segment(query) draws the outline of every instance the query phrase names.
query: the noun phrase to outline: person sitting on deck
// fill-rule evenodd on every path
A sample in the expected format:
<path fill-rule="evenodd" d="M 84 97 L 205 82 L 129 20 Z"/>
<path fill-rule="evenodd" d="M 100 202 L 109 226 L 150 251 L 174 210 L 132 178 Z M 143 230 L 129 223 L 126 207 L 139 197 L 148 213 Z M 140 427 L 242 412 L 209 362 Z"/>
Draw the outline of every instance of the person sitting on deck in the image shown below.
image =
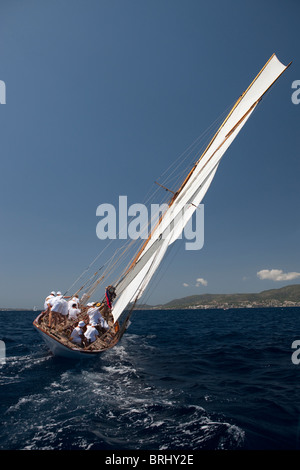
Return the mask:
<path fill-rule="evenodd" d="M 97 340 L 97 336 L 99 336 L 99 333 L 96 327 L 97 326 L 96 323 L 92 322 L 87 325 L 87 328 L 84 334 L 85 337 L 87 341 L 87 344 L 90 344 Z"/>
<path fill-rule="evenodd" d="M 78 316 L 81 312 L 81 310 L 77 308 L 77 304 L 76 303 L 72 303 L 74 304 L 69 308 L 68 313 L 68 318 L 71 320 L 77 320 Z"/>
<path fill-rule="evenodd" d="M 83 345 L 83 339 L 84 339 L 83 335 L 84 335 L 83 329 L 85 325 L 85 323 L 84 321 L 80 321 L 76 327 L 75 327 L 70 336 L 70 340 L 74 343 L 78 344 Z"/>

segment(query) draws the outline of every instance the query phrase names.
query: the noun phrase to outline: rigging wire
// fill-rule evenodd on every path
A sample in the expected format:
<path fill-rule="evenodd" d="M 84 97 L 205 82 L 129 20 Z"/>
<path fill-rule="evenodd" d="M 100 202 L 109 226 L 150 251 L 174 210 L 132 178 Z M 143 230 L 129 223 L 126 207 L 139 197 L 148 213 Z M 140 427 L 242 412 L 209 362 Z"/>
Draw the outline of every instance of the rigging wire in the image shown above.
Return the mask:
<path fill-rule="evenodd" d="M 214 128 L 216 129 L 219 127 L 218 123 L 223 120 L 225 116 L 232 107 L 234 102 L 225 109 L 213 122 L 210 126 L 197 137 L 192 144 L 190 144 L 188 148 L 181 153 L 177 158 L 162 174 L 158 179 L 162 178 L 168 172 L 167 178 L 163 180 L 165 184 L 173 174 L 183 163 L 185 161 L 190 157 L 193 152 L 195 152 L 195 161 L 197 161 L 201 155 L 202 151 L 206 148 L 207 142 L 204 142 L 204 138 L 208 139 L 208 134 L 212 135 L 211 134 Z M 182 173 L 186 171 L 189 167 L 195 163 L 196 162 L 190 163 L 186 167 L 182 169 Z M 197 146 L 202 142 L 201 147 L 196 150 Z M 174 164 L 174 168 L 171 173 L 170 171 Z"/>
<path fill-rule="evenodd" d="M 147 304 L 147 303 L 152 294 L 153 294 L 162 278 L 164 278 L 166 273 L 178 252 L 180 248 L 180 243 L 177 244 L 177 248 L 175 251 L 175 243 L 172 244 L 172 245 L 168 247 L 168 250 L 165 256 L 165 261 L 168 261 L 168 263 L 166 262 L 160 265 L 153 277 L 148 286 L 148 291 L 145 295 L 144 301 L 142 302 Z M 145 294 L 143 294 L 142 299 L 144 295 Z M 151 285 L 151 290 L 150 288 Z"/>
<path fill-rule="evenodd" d="M 166 175 L 166 177 L 163 181 L 165 184 L 173 181 L 173 184 L 178 183 L 182 177 L 190 168 L 194 164 L 183 165 L 192 154 L 194 154 L 194 160 L 199 158 L 206 145 L 203 141 L 217 124 L 224 116 L 232 106 L 232 105 L 220 114 L 220 115 L 205 131 L 200 134 L 188 148 L 179 155 L 157 179 L 160 180 Z M 120 265 L 120 259 L 128 252 L 130 248 L 138 240 L 132 240 L 128 239 L 123 245 L 123 251 L 119 257 L 109 270 L 108 270 L 111 261 L 116 255 L 120 248 L 117 249 L 109 260 L 95 272 L 81 288 L 76 292 L 80 292 L 89 282 L 92 279 L 97 275 L 102 268 L 108 264 L 108 266 L 101 276 L 102 281 L 108 274 L 112 274 L 113 269 Z M 69 292 L 86 274 L 111 245 L 114 240 L 112 238 L 108 243 L 92 261 L 89 265 L 73 283 L 68 289 L 65 294 Z M 144 205 L 148 204 L 155 199 L 154 198 L 161 189 L 157 187 L 154 191 L 150 191 L 153 186 L 153 182 L 144 199 Z M 148 234 L 149 232 L 149 226 L 153 227 L 153 221 L 158 220 L 157 215 L 159 212 L 159 207 L 156 213 L 151 214 L 151 219 L 142 227 L 140 232 L 143 233 L 148 227 Z M 169 197 L 167 193 L 158 206 L 169 203 Z M 92 285 L 92 286 L 99 287 L 99 279 L 96 279 Z M 119 228 L 117 238 L 121 231 L 125 229 L 125 223 L 123 227 Z M 128 227 L 134 217 L 133 215 L 127 224 Z M 201 142 L 202 142 L 202 146 L 197 149 Z M 183 167 L 179 172 L 178 171 L 180 167 Z M 129 265 L 128 262 L 125 272 Z M 145 243 L 143 239 L 141 243 Z"/>

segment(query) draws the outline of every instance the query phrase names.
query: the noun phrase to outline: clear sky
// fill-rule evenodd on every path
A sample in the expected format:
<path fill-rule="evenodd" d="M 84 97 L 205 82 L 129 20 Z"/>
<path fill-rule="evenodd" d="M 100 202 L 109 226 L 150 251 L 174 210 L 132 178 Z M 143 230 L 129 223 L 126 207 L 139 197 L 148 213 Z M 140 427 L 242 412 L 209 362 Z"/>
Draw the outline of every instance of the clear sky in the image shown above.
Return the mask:
<path fill-rule="evenodd" d="M 254 292 L 300 282 L 300 254 L 299 179 L 300 169 L 299 140 L 300 106 L 292 103 L 292 82 L 300 79 L 299 17 L 300 4 L 299 0 L 141 0 L 0 0 L 0 79 L 6 83 L 6 104 L 0 106 L 0 195 L 1 199 L 0 264 L 0 307 L 24 307 L 41 306 L 46 295 L 53 289 L 65 291 L 103 248 L 104 244 L 96 235 L 96 208 L 103 203 L 117 204 L 119 195 L 127 195 L 130 203 L 143 202 L 149 189 L 156 189 L 154 182 L 202 132 L 238 98 L 273 53 L 285 64 L 294 62 L 269 92 L 225 155 L 205 199 L 205 243 L 200 251 L 185 251 L 183 242 L 176 242 L 174 253 L 163 265 L 159 281 L 146 300 L 154 304 L 193 294 L 212 293 Z M 281 276 L 276 272 L 259 277 L 257 273 L 263 270 L 282 270 Z"/>

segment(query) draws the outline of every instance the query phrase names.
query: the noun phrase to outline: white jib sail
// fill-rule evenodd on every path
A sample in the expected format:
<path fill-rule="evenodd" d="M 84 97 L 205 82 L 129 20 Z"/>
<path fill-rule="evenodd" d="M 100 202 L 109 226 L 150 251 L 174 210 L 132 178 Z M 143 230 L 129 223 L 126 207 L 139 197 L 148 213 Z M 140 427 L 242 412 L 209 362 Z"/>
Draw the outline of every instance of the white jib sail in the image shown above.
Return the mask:
<path fill-rule="evenodd" d="M 274 53 L 247 89 L 237 101 L 216 133 L 208 146 L 178 191 L 172 199 L 167 210 L 143 247 L 134 263 L 115 288 L 117 296 L 112 312 L 115 322 L 130 302 L 136 301 L 144 291 L 158 267 L 166 252 L 169 245 L 179 237 L 186 224 L 202 200 L 212 181 L 222 157 L 256 107 L 261 98 L 284 71 L 287 67 L 278 60 Z"/>

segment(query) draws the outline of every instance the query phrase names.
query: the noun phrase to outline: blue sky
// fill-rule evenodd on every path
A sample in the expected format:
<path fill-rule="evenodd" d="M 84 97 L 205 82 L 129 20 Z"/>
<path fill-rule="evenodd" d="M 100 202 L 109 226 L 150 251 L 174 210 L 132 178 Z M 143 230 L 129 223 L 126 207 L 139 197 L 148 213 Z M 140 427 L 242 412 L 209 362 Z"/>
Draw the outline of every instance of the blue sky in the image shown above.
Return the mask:
<path fill-rule="evenodd" d="M 120 195 L 127 195 L 130 203 L 143 202 L 148 189 L 156 189 L 154 182 L 203 131 L 235 101 L 274 52 L 284 64 L 293 63 L 266 96 L 224 157 L 205 199 L 205 242 L 202 251 L 185 251 L 183 242 L 177 242 L 174 252 L 163 265 L 160 276 L 147 297 L 148 302 L 154 304 L 193 294 L 210 293 L 254 292 L 299 282 L 299 278 L 278 281 L 258 278 L 257 271 L 277 269 L 285 273 L 300 272 L 299 168 L 299 142 L 300 105 L 292 104 L 292 82 L 300 79 L 299 21 L 300 3 L 296 0 L 209 1 L 191 0 L 100 0 L 4 1 L 0 2 L 0 79 L 6 83 L 6 104 L 0 107 L 1 137 L 1 158 L 0 307 L 29 307 L 42 305 L 44 297 L 53 289 L 65 291 L 103 248 L 105 243 L 96 237 L 96 209 L 100 203 L 116 204 Z M 206 280 L 207 285 L 196 285 L 198 277 Z"/>

